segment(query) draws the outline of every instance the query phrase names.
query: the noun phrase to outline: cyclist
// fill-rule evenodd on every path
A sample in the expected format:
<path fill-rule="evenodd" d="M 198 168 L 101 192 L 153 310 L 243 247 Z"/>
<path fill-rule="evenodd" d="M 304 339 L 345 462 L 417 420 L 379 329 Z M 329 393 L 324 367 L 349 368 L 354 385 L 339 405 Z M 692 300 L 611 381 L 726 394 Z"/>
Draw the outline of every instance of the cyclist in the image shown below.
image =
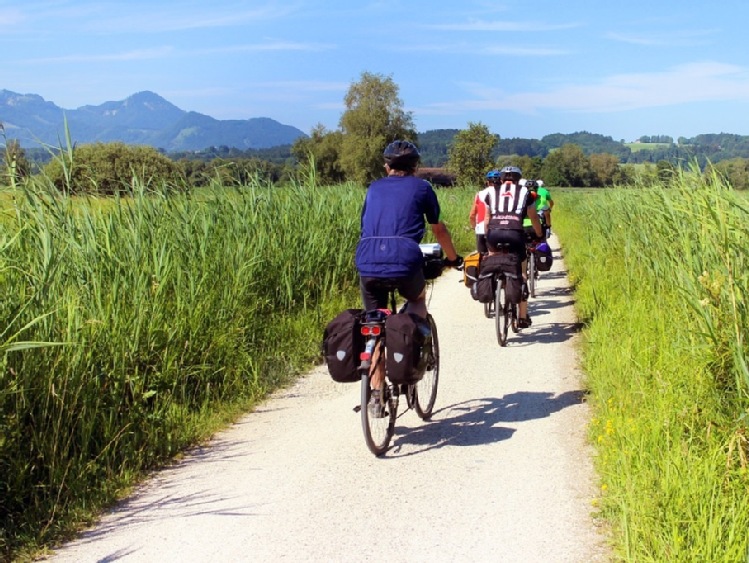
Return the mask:
<path fill-rule="evenodd" d="M 521 182 L 532 194 L 536 201 L 536 209 L 542 226 L 542 230 L 545 236 L 548 236 L 548 225 L 546 222 L 546 213 L 542 211 L 539 206 L 540 202 L 539 197 L 539 188 L 538 181 L 530 179 Z M 530 218 L 526 217 L 523 221 L 523 227 L 528 240 L 533 240 L 535 236 L 534 230 Z"/>
<path fill-rule="evenodd" d="M 503 271 L 508 274 L 507 285 L 507 295 L 511 302 L 518 305 L 518 328 L 526 328 L 532 326 L 527 307 L 527 294 L 523 289 L 523 276 L 525 271 L 526 249 L 526 237 L 523 227 L 523 221 L 526 217 L 530 219 L 534 235 L 539 239 L 543 239 L 543 231 L 536 211 L 534 195 L 524 186 L 519 185 L 522 175 L 520 168 L 513 166 L 506 166 L 500 172 L 501 184 L 494 186 L 485 201 L 489 211 L 485 219 L 487 244 L 490 255 L 502 255 L 500 259 Z"/>
<path fill-rule="evenodd" d="M 486 191 L 496 184 L 500 183 L 500 174 L 498 170 L 494 169 L 487 173 L 485 179 L 485 187 L 475 195 L 469 215 L 469 221 L 471 225 L 475 230 L 477 251 L 483 254 L 487 254 L 488 250 L 486 244 L 485 229 L 484 220 L 486 212 L 486 207 L 484 200 L 487 194 Z"/>
<path fill-rule="evenodd" d="M 536 208 L 539 213 L 543 213 L 545 219 L 547 231 L 547 235 L 551 235 L 551 211 L 554 205 L 554 202 L 548 189 L 544 187 L 544 181 L 539 179 L 536 183 L 538 187 L 537 192 L 537 203 Z"/>
<path fill-rule="evenodd" d="M 445 265 L 459 269 L 463 260 L 457 253 L 447 227 L 440 219 L 440 207 L 435 193 L 430 183 L 414 175 L 421 155 L 413 143 L 401 139 L 388 144 L 383 153 L 386 176 L 371 183 L 367 192 L 361 215 L 361 236 L 357 246 L 355 261 L 360 277 L 360 288 L 365 310 L 388 308 L 388 284 L 394 282 L 401 296 L 407 300 L 409 312 L 423 319 L 422 330 L 428 338 L 426 296 L 426 283 L 423 272 L 423 256 L 419 245 L 425 233 L 425 219 L 430 224 L 432 232 L 446 255 Z M 374 369 L 371 379 L 373 410 L 379 414 L 379 390 L 384 378 L 384 371 L 376 356 L 372 362 Z"/>

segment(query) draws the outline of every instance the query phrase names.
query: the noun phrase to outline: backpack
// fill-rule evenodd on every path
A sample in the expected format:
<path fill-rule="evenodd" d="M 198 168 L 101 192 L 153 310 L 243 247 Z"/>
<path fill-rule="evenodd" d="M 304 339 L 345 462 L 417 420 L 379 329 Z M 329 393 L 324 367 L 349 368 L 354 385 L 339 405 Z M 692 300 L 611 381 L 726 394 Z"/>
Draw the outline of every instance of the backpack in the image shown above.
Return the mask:
<path fill-rule="evenodd" d="M 359 355 L 364 350 L 364 338 L 361 333 L 361 323 L 364 312 L 362 309 L 346 309 L 329 322 L 323 332 L 322 351 L 330 375 L 334 381 L 343 383 L 348 382 L 357 382 L 361 380 L 361 376 L 358 370 L 360 359 Z"/>
<path fill-rule="evenodd" d="M 385 322 L 385 334 L 387 355 L 386 360 L 386 368 L 387 376 L 393 384 L 411 384 L 420 380 L 425 373 L 420 367 L 421 351 L 425 341 L 425 337 L 419 326 L 423 321 L 417 316 L 405 312 L 390 315 Z"/>
<path fill-rule="evenodd" d="M 551 249 L 545 241 L 536 246 L 536 268 L 541 272 L 545 272 L 551 269 L 553 262 L 553 257 Z"/>
<path fill-rule="evenodd" d="M 464 258 L 463 281 L 465 286 L 471 288 L 477 280 L 478 278 L 481 256 L 480 252 L 472 252 Z"/>

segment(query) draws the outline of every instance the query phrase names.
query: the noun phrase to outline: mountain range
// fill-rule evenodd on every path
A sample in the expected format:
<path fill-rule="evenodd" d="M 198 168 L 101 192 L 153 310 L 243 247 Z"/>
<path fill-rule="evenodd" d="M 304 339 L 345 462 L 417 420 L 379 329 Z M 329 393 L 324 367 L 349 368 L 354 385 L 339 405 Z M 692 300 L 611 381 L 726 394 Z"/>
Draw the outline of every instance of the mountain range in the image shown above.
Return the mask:
<path fill-rule="evenodd" d="M 307 136 L 301 130 L 266 117 L 257 117 L 244 120 L 218 120 L 200 113 L 182 110 L 155 93 L 148 91 L 138 92 L 121 101 L 109 101 L 97 106 L 87 105 L 71 110 L 61 108 L 38 95 L 17 93 L 3 89 L 0 93 L 0 122 L 4 129 L 6 139 L 16 139 L 23 148 L 46 146 L 59 147 L 64 144 L 65 136 L 64 125 L 66 120 L 72 141 L 77 144 L 100 142 L 119 142 L 152 146 L 170 152 L 201 150 L 210 147 L 226 146 L 241 149 L 261 149 L 290 144 L 300 137 Z"/>

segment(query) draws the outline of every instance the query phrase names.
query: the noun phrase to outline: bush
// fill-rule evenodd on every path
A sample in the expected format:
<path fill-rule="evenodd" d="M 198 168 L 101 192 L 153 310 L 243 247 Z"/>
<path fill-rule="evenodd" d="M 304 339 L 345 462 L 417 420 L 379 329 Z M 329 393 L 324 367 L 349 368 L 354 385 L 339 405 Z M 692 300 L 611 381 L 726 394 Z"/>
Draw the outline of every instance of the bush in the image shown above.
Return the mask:
<path fill-rule="evenodd" d="M 142 146 L 131 146 L 118 143 L 98 143 L 80 146 L 59 154 L 41 171 L 54 185 L 60 191 L 72 194 L 80 194 L 113 195 L 117 193 L 127 193 L 131 191 L 134 178 L 141 180 L 146 185 L 156 185 L 161 188 L 168 187 L 183 190 L 187 184 L 181 166 L 158 152 L 155 148 Z"/>

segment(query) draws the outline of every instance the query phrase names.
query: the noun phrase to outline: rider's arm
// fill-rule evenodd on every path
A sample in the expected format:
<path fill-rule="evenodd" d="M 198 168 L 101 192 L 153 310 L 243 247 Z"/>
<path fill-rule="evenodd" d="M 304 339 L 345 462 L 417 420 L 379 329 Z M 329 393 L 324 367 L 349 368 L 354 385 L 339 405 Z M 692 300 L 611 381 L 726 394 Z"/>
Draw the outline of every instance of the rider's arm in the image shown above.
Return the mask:
<path fill-rule="evenodd" d="M 453 261 L 457 259 L 458 255 L 456 251 L 450 234 L 445 224 L 441 220 L 439 222 L 431 225 L 432 232 L 437 241 L 440 245 L 447 256 L 448 260 Z"/>
<path fill-rule="evenodd" d="M 475 228 L 476 224 L 476 221 L 478 213 L 478 206 L 479 204 L 478 197 L 475 197 L 469 215 L 469 221 L 472 228 Z"/>

